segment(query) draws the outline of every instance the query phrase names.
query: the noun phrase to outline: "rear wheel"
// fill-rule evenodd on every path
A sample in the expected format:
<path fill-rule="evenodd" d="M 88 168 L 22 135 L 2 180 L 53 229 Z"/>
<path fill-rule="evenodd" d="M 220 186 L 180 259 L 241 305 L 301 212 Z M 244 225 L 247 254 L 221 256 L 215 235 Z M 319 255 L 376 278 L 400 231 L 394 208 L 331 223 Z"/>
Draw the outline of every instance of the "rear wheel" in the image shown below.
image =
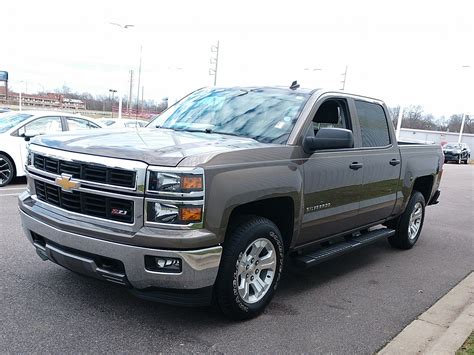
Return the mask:
<path fill-rule="evenodd" d="M 282 237 L 276 225 L 266 218 L 254 216 L 248 216 L 238 220 L 227 235 L 216 285 L 216 300 L 223 313 L 231 318 L 240 320 L 252 318 L 260 314 L 271 300 L 276 290 L 282 273 L 284 253 Z"/>
<path fill-rule="evenodd" d="M 396 231 L 395 235 L 387 239 L 392 247 L 402 249 L 409 249 L 413 247 L 417 241 L 421 233 L 424 220 L 425 208 L 425 200 L 422 194 L 418 191 L 414 191 L 403 214 L 396 220 L 392 221 L 391 225 Z"/>
<path fill-rule="evenodd" d="M 7 185 L 12 181 L 15 176 L 15 168 L 13 163 L 9 157 L 4 154 L 0 154 L 0 187 L 6 186 Z"/>

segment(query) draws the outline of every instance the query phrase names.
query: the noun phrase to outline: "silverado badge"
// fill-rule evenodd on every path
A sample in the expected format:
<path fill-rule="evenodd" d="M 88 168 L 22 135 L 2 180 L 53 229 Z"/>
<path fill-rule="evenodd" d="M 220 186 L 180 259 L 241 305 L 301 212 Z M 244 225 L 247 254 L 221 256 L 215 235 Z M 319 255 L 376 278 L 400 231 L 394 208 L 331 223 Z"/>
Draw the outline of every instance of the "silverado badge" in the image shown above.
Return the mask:
<path fill-rule="evenodd" d="M 59 186 L 60 186 L 63 191 L 70 191 L 74 189 L 76 189 L 80 187 L 80 183 L 71 180 L 72 176 L 66 174 L 62 174 L 61 177 L 56 178 L 55 183 Z"/>

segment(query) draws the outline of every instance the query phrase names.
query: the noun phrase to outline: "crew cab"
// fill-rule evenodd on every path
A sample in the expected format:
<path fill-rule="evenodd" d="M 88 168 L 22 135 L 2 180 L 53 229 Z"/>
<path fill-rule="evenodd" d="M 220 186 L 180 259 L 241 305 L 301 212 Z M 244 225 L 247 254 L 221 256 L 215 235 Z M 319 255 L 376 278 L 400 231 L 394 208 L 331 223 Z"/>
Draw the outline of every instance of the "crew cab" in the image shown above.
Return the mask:
<path fill-rule="evenodd" d="M 384 238 L 395 248 L 408 249 L 413 247 L 421 235 L 426 206 L 437 203 L 444 159 L 440 145 L 398 144 L 386 105 L 380 100 L 336 91 L 301 89 L 295 82 L 290 88 L 264 87 L 203 88 L 192 93 L 171 107 L 145 128 L 116 130 L 99 130 L 86 134 L 76 132 L 35 137 L 30 143 L 27 166 L 28 190 L 19 197 L 19 209 L 25 234 L 43 260 L 49 260 L 74 271 L 126 287 L 139 297 L 175 304 L 205 305 L 214 302 L 232 319 L 246 319 L 260 314 L 275 294 L 284 267 L 306 268 Z"/>

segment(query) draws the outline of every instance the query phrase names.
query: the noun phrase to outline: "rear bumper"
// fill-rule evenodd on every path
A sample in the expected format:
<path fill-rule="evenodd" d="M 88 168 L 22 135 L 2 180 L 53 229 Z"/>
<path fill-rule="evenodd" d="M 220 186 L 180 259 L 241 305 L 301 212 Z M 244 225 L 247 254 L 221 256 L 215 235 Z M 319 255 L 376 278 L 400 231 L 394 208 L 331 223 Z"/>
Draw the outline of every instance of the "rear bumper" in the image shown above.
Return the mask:
<path fill-rule="evenodd" d="M 43 260 L 50 260 L 73 271 L 107 281 L 121 284 L 137 290 L 143 298 L 155 299 L 169 303 L 182 304 L 188 303 L 183 299 L 188 295 L 197 300 L 196 304 L 204 304 L 204 296 L 210 296 L 210 292 L 201 292 L 211 288 L 216 279 L 222 251 L 220 246 L 195 250 L 164 250 L 128 245 L 99 239 L 58 229 L 28 214 L 20 208 L 20 214 L 23 228 L 27 237 L 36 248 L 39 255 Z M 145 256 L 156 256 L 180 259 L 182 267 L 180 273 L 167 273 L 148 270 L 145 266 Z"/>

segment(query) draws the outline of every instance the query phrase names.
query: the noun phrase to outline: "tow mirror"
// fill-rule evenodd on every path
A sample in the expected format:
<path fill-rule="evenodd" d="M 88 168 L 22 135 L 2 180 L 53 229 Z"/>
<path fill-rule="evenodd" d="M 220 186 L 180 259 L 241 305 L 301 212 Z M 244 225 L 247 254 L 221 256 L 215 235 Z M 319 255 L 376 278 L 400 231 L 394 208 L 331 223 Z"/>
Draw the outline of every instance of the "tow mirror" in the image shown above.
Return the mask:
<path fill-rule="evenodd" d="M 352 131 L 346 129 L 338 128 L 321 128 L 315 136 L 309 136 L 304 138 L 303 144 L 303 148 L 306 153 L 310 154 L 318 150 L 333 149 L 353 148 L 354 142 Z"/>

